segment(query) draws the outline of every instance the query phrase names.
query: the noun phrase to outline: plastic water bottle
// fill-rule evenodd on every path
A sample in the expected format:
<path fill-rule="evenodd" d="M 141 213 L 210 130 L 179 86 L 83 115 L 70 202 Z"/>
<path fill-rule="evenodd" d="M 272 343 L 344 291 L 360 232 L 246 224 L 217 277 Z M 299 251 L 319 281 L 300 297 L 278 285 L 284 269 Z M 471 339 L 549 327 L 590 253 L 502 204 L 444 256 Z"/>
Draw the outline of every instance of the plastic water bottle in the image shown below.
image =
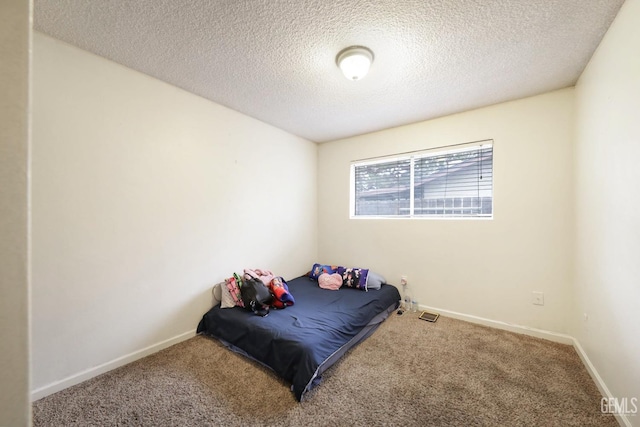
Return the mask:
<path fill-rule="evenodd" d="M 408 295 L 405 295 L 404 300 L 404 310 L 408 312 L 411 311 L 412 308 L 411 299 Z"/>
<path fill-rule="evenodd" d="M 419 308 L 418 307 L 418 301 L 414 298 L 413 300 L 412 298 L 411 304 L 412 312 L 417 312 Z"/>

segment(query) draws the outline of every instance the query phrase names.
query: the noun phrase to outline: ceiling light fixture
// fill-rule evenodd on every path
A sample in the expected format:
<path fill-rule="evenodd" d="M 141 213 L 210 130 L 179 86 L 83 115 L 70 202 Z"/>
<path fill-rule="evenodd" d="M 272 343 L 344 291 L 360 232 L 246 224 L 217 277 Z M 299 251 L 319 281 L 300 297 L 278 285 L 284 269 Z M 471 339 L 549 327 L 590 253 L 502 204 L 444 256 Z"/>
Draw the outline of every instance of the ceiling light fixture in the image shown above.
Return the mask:
<path fill-rule="evenodd" d="M 340 51 L 336 57 L 336 63 L 348 80 L 359 80 L 365 77 L 367 74 L 374 57 L 373 52 L 368 48 L 361 46 L 350 46 Z"/>

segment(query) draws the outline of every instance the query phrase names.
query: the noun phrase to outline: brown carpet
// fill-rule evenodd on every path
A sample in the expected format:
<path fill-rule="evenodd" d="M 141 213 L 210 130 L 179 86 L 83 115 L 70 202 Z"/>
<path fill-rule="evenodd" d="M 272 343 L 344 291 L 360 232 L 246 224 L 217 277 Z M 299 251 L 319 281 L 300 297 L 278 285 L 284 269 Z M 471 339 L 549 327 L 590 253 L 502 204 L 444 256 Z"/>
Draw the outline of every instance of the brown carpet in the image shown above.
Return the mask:
<path fill-rule="evenodd" d="M 33 406 L 33 426 L 222 426 L 271 425 L 298 426 L 309 425 L 340 426 L 396 425 L 413 426 L 618 426 L 614 418 L 600 414 L 600 394 L 572 347 L 543 340 L 442 317 L 434 324 L 419 320 L 414 312 L 399 316 L 394 314 L 368 339 L 352 350 L 324 374 L 323 382 L 306 395 L 304 403 L 296 402 L 287 384 L 265 368 L 226 349 L 215 340 L 198 336 L 150 356 L 35 402 Z"/>

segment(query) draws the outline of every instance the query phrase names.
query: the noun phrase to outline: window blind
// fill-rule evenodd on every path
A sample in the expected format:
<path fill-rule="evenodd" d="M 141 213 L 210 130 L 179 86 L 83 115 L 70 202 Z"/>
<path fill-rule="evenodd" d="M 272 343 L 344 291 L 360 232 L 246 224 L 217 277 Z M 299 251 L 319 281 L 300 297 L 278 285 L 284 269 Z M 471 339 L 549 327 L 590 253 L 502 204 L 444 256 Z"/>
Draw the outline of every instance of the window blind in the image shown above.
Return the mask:
<path fill-rule="evenodd" d="M 394 217 L 402 216 L 417 217 L 491 217 L 493 213 L 493 144 L 485 144 L 455 149 L 419 153 L 403 158 L 389 158 L 372 162 L 356 164 L 352 167 L 354 182 L 353 194 L 354 205 L 353 214 L 357 217 L 373 216 Z"/>
<path fill-rule="evenodd" d="M 410 200 L 409 196 L 411 173 L 411 159 L 401 159 L 365 165 L 355 167 L 355 216 L 396 216 L 409 214 Z"/>

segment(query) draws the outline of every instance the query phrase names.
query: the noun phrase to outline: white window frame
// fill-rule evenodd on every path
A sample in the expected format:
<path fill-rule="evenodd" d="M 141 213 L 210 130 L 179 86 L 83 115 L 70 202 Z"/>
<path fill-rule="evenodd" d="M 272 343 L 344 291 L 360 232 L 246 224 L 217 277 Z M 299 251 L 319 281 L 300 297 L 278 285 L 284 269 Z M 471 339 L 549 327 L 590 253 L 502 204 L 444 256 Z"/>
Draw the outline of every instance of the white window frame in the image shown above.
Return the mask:
<path fill-rule="evenodd" d="M 440 155 L 453 154 L 459 152 L 470 151 L 474 149 L 490 147 L 494 150 L 494 141 L 490 139 L 468 143 L 460 144 L 453 146 L 444 146 L 426 150 L 422 150 L 368 159 L 352 161 L 350 165 L 349 198 L 349 219 L 390 219 L 390 220 L 401 219 L 452 220 L 492 220 L 495 213 L 495 192 L 493 176 L 495 169 L 495 163 L 492 156 L 491 194 L 492 202 L 491 214 L 470 216 L 425 215 L 415 214 L 415 175 L 414 168 L 416 160 L 426 157 L 431 157 Z M 410 193 L 409 197 L 410 203 L 409 214 L 405 215 L 355 215 L 355 173 L 356 167 L 359 167 L 405 160 L 410 160 Z"/>

